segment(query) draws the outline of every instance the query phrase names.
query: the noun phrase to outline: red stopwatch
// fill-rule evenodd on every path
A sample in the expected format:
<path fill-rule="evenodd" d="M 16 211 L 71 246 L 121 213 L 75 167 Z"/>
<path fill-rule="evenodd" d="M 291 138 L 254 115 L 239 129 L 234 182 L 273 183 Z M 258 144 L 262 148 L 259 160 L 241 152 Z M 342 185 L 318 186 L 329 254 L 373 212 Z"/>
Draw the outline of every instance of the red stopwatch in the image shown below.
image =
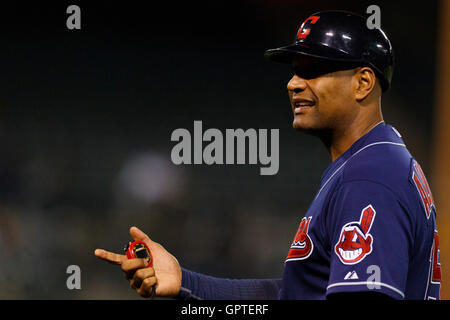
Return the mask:
<path fill-rule="evenodd" d="M 145 243 L 145 242 L 137 240 L 138 241 L 130 242 L 125 246 L 124 250 L 128 259 L 139 258 L 145 258 L 148 264 L 147 267 L 152 267 L 153 263 L 153 259 L 150 251 L 148 247 Z"/>

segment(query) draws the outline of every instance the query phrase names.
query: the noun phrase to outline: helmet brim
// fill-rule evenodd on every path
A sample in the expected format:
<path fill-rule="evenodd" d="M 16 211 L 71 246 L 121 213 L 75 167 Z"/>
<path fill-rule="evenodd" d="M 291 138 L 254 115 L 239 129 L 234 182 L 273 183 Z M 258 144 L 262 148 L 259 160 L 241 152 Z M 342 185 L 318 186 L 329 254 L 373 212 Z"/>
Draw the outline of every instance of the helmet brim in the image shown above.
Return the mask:
<path fill-rule="evenodd" d="M 275 62 L 291 64 L 296 56 L 301 56 L 322 59 L 346 62 L 359 62 L 360 60 L 353 57 L 347 52 L 342 51 L 334 49 L 324 45 L 314 45 L 302 43 L 297 43 L 299 44 L 295 44 L 267 50 L 264 54 L 265 58 L 266 58 Z"/>

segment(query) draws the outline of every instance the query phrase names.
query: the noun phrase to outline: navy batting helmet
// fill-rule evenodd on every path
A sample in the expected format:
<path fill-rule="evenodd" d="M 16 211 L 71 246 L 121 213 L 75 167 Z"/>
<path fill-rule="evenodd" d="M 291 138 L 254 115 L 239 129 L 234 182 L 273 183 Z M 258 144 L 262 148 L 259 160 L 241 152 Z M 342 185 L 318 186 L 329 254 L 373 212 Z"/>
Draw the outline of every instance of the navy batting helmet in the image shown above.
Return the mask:
<path fill-rule="evenodd" d="M 358 64 L 362 66 L 368 66 L 372 68 L 379 79 L 383 91 L 385 91 L 390 87 L 394 64 L 394 56 L 392 47 L 390 41 L 382 30 L 377 28 L 369 29 L 366 22 L 367 18 L 347 11 L 323 11 L 312 14 L 304 21 L 298 31 L 294 43 L 289 45 L 265 51 L 265 57 L 271 60 L 284 63 L 292 63 L 293 57 L 299 55 L 346 63 Z"/>

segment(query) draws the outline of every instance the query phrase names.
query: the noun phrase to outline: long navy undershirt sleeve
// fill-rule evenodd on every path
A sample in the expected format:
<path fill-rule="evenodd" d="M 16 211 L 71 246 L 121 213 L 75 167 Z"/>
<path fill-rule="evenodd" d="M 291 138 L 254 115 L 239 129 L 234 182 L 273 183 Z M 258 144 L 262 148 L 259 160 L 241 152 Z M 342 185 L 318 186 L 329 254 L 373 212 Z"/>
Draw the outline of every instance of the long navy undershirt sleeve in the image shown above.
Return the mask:
<path fill-rule="evenodd" d="M 279 291 L 281 287 L 281 279 L 228 279 L 209 276 L 198 273 L 182 268 L 182 282 L 180 292 L 176 298 L 188 300 L 193 299 L 218 300 L 277 300 Z"/>

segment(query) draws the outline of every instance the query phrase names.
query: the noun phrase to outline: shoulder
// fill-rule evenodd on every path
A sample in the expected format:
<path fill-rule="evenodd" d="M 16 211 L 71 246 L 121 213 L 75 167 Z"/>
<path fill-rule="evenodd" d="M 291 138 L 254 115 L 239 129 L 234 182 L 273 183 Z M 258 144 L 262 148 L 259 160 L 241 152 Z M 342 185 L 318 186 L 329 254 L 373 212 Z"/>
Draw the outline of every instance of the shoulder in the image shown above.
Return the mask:
<path fill-rule="evenodd" d="M 369 144 L 355 152 L 346 164 L 342 173 L 341 183 L 345 183 L 353 181 L 370 181 L 384 186 L 389 189 L 407 188 L 409 184 L 409 179 L 411 168 L 412 157 L 404 144 L 390 141 L 382 141 Z"/>
<path fill-rule="evenodd" d="M 348 161 L 343 169 L 339 184 L 341 190 L 351 190 L 354 194 L 363 192 L 367 192 L 373 194 L 377 193 L 386 195 L 390 193 L 390 198 L 395 199 L 408 215 L 416 216 L 423 213 L 423 205 L 426 211 L 428 206 L 428 217 L 433 206 L 431 192 L 425 177 L 418 163 L 412 156 L 404 144 L 385 142 L 366 146 L 366 149 L 354 154 Z M 423 194 L 429 194 L 429 197 L 425 197 L 421 200 L 420 190 L 424 190 Z"/>

